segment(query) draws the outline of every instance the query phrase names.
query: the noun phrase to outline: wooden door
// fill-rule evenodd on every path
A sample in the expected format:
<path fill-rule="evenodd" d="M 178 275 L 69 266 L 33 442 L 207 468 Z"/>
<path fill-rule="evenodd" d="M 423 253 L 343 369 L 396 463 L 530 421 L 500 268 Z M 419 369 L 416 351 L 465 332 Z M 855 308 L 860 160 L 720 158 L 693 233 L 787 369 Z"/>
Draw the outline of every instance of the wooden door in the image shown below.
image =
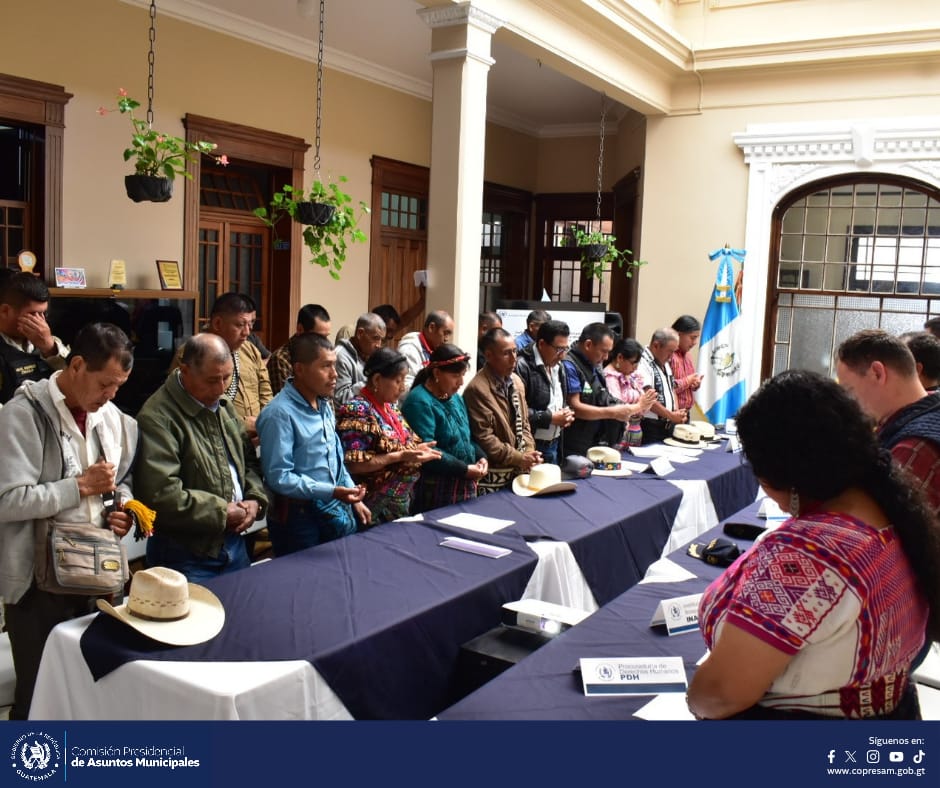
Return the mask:
<path fill-rule="evenodd" d="M 426 168 L 380 157 L 372 157 L 373 173 L 370 271 L 368 304 L 370 308 L 385 303 L 393 305 L 403 318 L 398 336 L 422 327 L 425 309 L 425 288 L 415 286 L 414 273 L 427 268 L 427 212 L 430 171 Z"/>

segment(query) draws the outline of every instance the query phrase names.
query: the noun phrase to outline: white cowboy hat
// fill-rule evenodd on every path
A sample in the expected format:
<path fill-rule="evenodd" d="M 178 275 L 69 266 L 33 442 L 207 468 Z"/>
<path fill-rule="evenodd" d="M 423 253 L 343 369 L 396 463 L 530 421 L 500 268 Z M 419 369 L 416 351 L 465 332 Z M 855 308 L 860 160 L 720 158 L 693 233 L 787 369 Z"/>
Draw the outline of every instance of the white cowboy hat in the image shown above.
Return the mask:
<path fill-rule="evenodd" d="M 526 497 L 572 491 L 576 489 L 576 483 L 569 481 L 562 481 L 561 468 L 557 465 L 544 463 L 532 467 L 530 474 L 521 474 L 514 479 L 512 485 L 513 492 L 518 495 Z"/>
<path fill-rule="evenodd" d="M 666 438 L 663 442 L 668 445 L 684 448 L 700 448 L 703 444 L 701 438 L 701 434 L 697 428 L 689 424 L 676 424 L 673 431 L 672 437 Z"/>
<path fill-rule="evenodd" d="M 193 645 L 207 641 L 216 636 L 224 624 L 225 614 L 220 600 L 205 587 L 187 582 L 185 576 L 175 570 L 164 567 L 155 567 L 136 572 L 132 578 L 129 596 L 126 603 L 115 607 L 102 599 L 96 600 L 99 610 L 115 618 L 154 640 L 173 645 Z"/>
<path fill-rule="evenodd" d="M 698 429 L 702 440 L 707 442 L 712 441 L 719 440 L 716 435 L 716 431 L 714 426 L 710 422 L 693 420 L 689 422 L 689 425 Z"/>
<path fill-rule="evenodd" d="M 588 449 L 587 456 L 594 465 L 593 475 L 611 477 L 624 477 L 633 474 L 630 470 L 622 467 L 622 460 L 620 452 L 615 448 L 608 446 L 596 446 Z"/>

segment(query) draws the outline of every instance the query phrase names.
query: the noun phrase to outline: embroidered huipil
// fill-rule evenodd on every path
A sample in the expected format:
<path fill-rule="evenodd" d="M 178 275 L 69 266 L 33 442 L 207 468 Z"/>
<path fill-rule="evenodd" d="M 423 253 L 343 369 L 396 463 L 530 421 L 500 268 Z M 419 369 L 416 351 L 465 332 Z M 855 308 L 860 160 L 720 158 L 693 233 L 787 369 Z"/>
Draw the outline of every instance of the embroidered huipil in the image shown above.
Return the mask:
<path fill-rule="evenodd" d="M 759 703 L 764 706 L 807 711 L 828 716 L 857 718 L 889 713 L 900 699 L 908 680 L 907 670 L 923 642 L 928 607 L 893 527 L 878 530 L 843 514 L 820 513 L 789 520 L 735 561 L 703 594 L 698 617 L 706 645 L 712 649 L 727 621 L 794 658 Z"/>

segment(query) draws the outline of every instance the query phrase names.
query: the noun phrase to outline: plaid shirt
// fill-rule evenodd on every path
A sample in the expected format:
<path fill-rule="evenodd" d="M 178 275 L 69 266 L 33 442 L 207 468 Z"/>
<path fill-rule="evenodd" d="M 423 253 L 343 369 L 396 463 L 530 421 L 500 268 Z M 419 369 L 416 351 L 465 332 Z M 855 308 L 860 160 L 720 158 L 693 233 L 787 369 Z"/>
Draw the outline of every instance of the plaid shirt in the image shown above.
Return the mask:
<path fill-rule="evenodd" d="M 267 366 L 271 387 L 274 394 L 277 394 L 284 386 L 289 378 L 293 377 L 293 369 L 290 361 L 289 344 L 285 344 L 273 352 L 267 361 Z"/>
<path fill-rule="evenodd" d="M 931 441 L 919 438 L 905 438 L 893 446 L 890 451 L 896 463 L 919 481 L 919 487 L 925 496 L 932 511 L 936 514 L 940 514 L 940 449 Z"/>

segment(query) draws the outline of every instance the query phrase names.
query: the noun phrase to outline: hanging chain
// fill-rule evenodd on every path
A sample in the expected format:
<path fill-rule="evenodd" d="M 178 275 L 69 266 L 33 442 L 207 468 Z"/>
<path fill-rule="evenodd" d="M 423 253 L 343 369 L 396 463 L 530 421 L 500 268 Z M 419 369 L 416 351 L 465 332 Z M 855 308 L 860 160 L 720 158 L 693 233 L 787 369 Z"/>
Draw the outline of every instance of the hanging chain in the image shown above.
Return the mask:
<path fill-rule="evenodd" d="M 154 74 L 155 57 L 154 52 L 156 7 L 155 0 L 151 0 L 150 9 L 149 43 L 148 64 L 148 102 L 146 115 L 148 127 L 152 129 L 153 121 Z"/>
<path fill-rule="evenodd" d="M 316 105 L 316 126 L 314 167 L 315 171 L 315 177 L 319 180 L 320 162 L 321 128 L 322 102 L 322 82 L 323 66 L 324 30 L 325 0 L 320 0 L 319 29 L 317 64 Z"/>
<path fill-rule="evenodd" d="M 601 100 L 601 114 L 599 138 L 599 150 L 598 161 L 597 184 L 596 213 L 596 217 L 599 223 L 601 218 L 602 184 L 605 137 L 606 115 L 608 110 L 605 98 L 602 93 Z"/>

